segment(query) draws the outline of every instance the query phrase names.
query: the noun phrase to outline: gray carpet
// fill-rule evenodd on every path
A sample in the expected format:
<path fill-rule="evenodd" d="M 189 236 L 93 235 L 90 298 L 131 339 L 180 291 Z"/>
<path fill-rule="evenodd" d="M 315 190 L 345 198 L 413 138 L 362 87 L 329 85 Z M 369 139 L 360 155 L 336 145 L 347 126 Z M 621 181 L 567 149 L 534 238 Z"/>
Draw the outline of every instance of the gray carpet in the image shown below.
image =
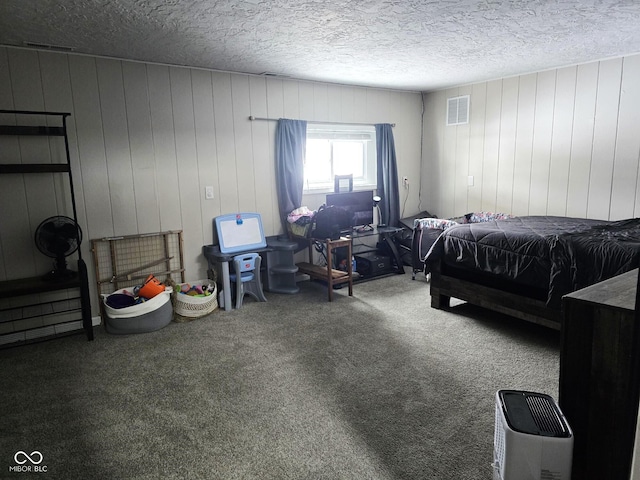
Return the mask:
<path fill-rule="evenodd" d="M 399 275 L 355 285 L 352 299 L 345 289 L 337 290 L 333 303 L 326 302 L 326 289 L 316 282 L 301 282 L 301 293 L 291 296 L 267 293 L 268 303 L 258 303 L 247 297 L 242 310 L 221 312 L 187 323 L 174 323 L 155 333 L 113 337 L 97 326 L 94 343 L 79 335 L 0 351 L 1 372 L 0 477 L 28 478 L 28 474 L 7 473 L 17 451 L 41 451 L 48 473 L 34 478 L 95 479 L 163 478 L 222 479 L 491 479 L 495 392 L 503 387 L 548 393 L 557 399 L 560 333 L 460 303 L 450 313 L 429 308 L 428 284 L 421 278 L 411 282 L 410 275 Z"/>

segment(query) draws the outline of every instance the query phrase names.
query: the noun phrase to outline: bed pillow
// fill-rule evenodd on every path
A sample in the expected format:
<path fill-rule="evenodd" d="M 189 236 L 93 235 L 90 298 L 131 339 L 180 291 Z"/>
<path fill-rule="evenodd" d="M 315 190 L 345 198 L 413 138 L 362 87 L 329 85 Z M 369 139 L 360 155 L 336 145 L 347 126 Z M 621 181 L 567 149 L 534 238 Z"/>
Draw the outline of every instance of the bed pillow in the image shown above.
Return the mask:
<path fill-rule="evenodd" d="M 437 229 L 444 230 L 454 225 L 458 225 L 459 223 L 453 220 L 446 219 L 432 218 L 423 218 L 421 219 L 416 219 L 414 223 L 414 228 L 429 229 Z"/>
<path fill-rule="evenodd" d="M 503 213 L 483 212 L 472 213 L 467 215 L 469 223 L 477 223 L 488 222 L 496 220 L 503 220 L 513 218 L 513 215 Z"/>

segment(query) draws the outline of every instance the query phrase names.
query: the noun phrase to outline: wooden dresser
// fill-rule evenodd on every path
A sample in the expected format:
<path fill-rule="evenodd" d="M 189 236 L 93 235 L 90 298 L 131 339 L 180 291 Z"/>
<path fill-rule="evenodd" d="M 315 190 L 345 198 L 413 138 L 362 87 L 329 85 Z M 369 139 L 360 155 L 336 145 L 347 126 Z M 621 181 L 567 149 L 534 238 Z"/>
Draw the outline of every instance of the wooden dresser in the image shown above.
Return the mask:
<path fill-rule="evenodd" d="M 563 297 L 563 339 L 560 366 L 559 404 L 574 433 L 574 456 L 572 478 L 576 480 L 628 479 L 631 467 L 638 409 L 638 391 L 640 383 L 636 372 L 640 353 L 637 347 L 640 327 L 635 320 L 635 309 L 638 269 L 632 271 L 577 291 Z"/>

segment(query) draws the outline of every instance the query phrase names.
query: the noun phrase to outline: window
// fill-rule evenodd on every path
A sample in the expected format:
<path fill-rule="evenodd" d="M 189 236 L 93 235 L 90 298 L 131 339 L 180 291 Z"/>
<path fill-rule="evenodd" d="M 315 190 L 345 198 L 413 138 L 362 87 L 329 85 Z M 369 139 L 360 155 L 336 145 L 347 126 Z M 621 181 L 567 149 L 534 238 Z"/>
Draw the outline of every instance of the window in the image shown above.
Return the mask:
<path fill-rule="evenodd" d="M 375 130 L 374 126 L 307 124 L 306 152 L 304 170 L 304 191 L 334 191 L 334 175 L 353 175 L 353 181 L 354 189 L 369 188 L 375 188 L 377 182 L 376 171 L 376 157 Z"/>

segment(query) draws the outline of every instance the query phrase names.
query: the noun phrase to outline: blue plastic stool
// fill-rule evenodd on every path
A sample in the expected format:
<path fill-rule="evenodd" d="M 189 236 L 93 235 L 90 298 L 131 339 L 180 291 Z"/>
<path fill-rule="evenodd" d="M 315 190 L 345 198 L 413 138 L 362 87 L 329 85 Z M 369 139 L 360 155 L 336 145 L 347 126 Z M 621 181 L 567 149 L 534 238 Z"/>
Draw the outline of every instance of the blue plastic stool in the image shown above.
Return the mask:
<path fill-rule="evenodd" d="M 234 272 L 230 274 L 230 280 L 235 286 L 236 297 L 235 306 L 236 310 L 242 306 L 244 294 L 249 294 L 258 301 L 263 302 L 267 301 L 264 295 L 262 286 L 260 273 L 261 257 L 256 253 L 239 254 L 233 258 Z"/>

